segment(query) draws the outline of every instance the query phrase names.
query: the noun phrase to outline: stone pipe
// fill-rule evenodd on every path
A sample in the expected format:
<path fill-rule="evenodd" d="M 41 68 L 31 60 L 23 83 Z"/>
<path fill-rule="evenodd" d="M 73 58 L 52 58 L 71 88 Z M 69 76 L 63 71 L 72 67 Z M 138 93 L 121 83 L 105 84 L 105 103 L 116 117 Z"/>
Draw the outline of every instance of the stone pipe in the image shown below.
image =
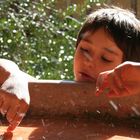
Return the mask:
<path fill-rule="evenodd" d="M 116 117 L 128 117 L 135 116 L 139 117 L 140 115 L 140 96 L 139 94 L 131 96 L 118 98 L 110 98 L 105 95 L 106 93 L 101 94 L 103 95 L 97 96 L 95 94 L 95 84 L 93 83 L 88 83 L 71 81 L 59 80 L 38 80 L 34 82 L 29 82 L 29 89 L 31 100 L 30 108 L 28 113 L 31 115 L 36 116 L 49 115 L 47 116 L 60 115 L 78 115 L 80 116 L 86 114 L 90 114 L 99 115 L 106 114 L 106 113 Z"/>

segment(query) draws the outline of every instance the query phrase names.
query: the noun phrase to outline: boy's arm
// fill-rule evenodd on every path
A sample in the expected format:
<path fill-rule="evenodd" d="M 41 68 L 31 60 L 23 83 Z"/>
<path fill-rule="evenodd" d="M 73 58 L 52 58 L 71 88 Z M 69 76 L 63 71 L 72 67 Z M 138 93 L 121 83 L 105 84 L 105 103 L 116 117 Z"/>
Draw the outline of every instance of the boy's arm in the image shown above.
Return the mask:
<path fill-rule="evenodd" d="M 23 74 L 23 72 L 19 70 L 18 66 L 13 62 L 9 60 L 4 59 L 0 59 L 0 82 L 1 86 L 0 93 L 0 112 L 4 115 L 6 115 L 6 117 L 10 124 L 8 130 L 10 131 L 14 130 L 16 126 L 20 123 L 26 112 L 27 112 L 30 101 L 29 93 L 28 88 L 28 81 L 29 79 L 30 81 L 31 77 L 28 79 L 27 77 L 29 76 L 24 76 L 27 74 Z"/>

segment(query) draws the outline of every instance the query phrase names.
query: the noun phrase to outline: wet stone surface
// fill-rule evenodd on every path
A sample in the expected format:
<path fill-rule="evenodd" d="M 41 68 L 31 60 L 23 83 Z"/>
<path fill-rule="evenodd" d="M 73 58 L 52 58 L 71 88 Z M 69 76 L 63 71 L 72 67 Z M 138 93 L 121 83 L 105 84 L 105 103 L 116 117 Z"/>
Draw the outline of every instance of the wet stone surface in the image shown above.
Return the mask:
<path fill-rule="evenodd" d="M 121 120 L 114 120 L 106 118 L 98 119 L 94 119 L 88 118 L 90 119 L 68 118 L 54 118 L 33 118 L 29 119 L 27 118 L 23 120 L 23 121 L 20 125 L 20 126 L 15 129 L 13 133 L 5 133 L 5 132 L 7 128 L 5 121 L 1 122 L 0 131 L 0 140 L 125 140 L 133 140 L 140 139 L 140 129 L 139 120 L 131 119 L 132 120 L 127 119 Z"/>

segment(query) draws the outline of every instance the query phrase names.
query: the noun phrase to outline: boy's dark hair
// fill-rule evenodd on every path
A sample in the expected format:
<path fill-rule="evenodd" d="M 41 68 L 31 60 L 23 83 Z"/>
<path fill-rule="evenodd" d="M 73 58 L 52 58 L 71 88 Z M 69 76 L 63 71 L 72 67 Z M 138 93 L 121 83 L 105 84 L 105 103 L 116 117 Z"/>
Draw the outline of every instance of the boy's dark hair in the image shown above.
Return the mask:
<path fill-rule="evenodd" d="M 118 47 L 122 50 L 124 55 L 123 57 L 123 61 L 131 61 L 140 62 L 140 21 L 136 18 L 134 14 L 128 10 L 123 9 L 116 7 L 106 7 L 108 8 L 104 8 L 97 10 L 98 11 L 92 13 L 88 16 L 81 29 L 78 35 L 76 46 L 77 47 L 83 36 L 83 34 L 87 32 L 88 31 L 93 32 L 102 27 L 112 36 Z"/>

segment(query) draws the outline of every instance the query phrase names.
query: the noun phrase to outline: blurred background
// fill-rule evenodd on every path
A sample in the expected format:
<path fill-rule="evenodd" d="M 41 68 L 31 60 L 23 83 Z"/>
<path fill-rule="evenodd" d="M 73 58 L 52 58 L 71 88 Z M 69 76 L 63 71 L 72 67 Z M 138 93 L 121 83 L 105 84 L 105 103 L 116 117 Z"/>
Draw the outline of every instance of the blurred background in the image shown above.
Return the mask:
<path fill-rule="evenodd" d="M 86 15 L 95 10 L 106 4 L 109 5 L 114 5 L 133 10 L 136 16 L 140 17 L 140 0 L 78 0 L 0 0 L 0 57 L 12 60 L 19 65 L 20 69 L 38 78 L 45 79 L 64 79 L 73 80 L 73 57 L 75 48 L 76 38 L 79 30 L 82 24 L 86 17 Z"/>

